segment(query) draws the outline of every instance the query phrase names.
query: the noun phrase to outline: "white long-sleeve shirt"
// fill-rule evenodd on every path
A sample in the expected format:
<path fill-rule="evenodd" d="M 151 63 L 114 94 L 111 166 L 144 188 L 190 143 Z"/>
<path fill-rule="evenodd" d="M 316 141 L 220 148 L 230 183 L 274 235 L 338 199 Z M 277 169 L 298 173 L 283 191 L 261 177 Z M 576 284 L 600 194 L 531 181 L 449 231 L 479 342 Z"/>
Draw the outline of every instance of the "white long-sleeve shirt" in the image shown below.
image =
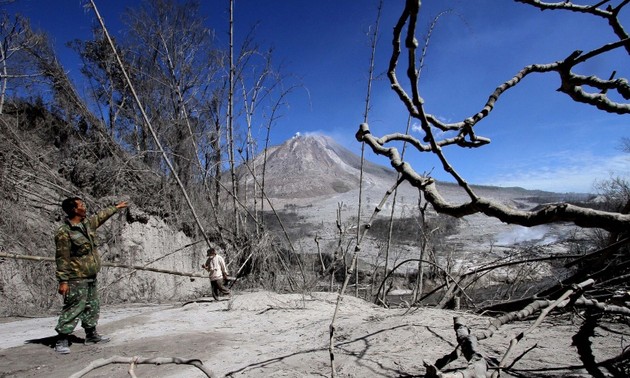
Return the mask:
<path fill-rule="evenodd" d="M 228 272 L 225 263 L 224 259 L 218 255 L 213 256 L 215 257 L 208 257 L 205 264 L 206 268 L 209 272 L 209 278 L 213 281 L 221 279 L 228 275 Z"/>

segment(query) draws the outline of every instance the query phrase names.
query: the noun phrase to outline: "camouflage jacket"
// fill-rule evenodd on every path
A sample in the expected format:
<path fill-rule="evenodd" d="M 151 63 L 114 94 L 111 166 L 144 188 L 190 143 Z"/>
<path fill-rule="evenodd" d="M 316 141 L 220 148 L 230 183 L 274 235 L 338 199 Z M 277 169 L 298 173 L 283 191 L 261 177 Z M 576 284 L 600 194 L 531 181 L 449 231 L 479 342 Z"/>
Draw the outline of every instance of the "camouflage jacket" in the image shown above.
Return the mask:
<path fill-rule="evenodd" d="M 59 281 L 65 281 L 79 279 L 95 278 L 101 267 L 101 259 L 97 250 L 97 240 L 96 229 L 119 210 L 114 206 L 110 206 L 87 218 L 77 225 L 72 225 L 68 220 L 59 227 L 55 235 L 56 253 L 56 276 Z"/>

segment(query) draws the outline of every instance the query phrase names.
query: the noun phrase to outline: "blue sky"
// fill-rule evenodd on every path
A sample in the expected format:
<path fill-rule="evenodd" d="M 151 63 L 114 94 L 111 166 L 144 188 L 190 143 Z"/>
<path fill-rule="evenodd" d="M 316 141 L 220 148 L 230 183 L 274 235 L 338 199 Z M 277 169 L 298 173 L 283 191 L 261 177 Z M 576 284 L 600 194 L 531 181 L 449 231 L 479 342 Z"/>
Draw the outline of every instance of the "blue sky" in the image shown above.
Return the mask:
<path fill-rule="evenodd" d="M 489 117 L 476 126 L 477 134 L 492 139 L 491 144 L 476 150 L 448 148 L 445 154 L 458 172 L 470 183 L 520 187 L 565 192 L 592 192 L 594 181 L 616 176 L 630 177 L 630 155 L 619 150 L 621 138 L 630 136 L 630 117 L 604 113 L 585 105 L 576 104 L 563 94 L 556 92 L 559 80 L 555 74 L 528 76 L 520 85 L 504 94 Z M 577 49 L 588 51 L 603 43 L 616 41 L 605 20 L 575 13 L 542 11 L 507 0 L 424 0 L 422 6 L 418 37 L 422 40 L 432 19 L 442 11 L 450 11 L 441 17 L 433 33 L 421 77 L 420 89 L 427 112 L 449 122 L 461 121 L 479 111 L 493 90 L 528 64 L 553 62 L 564 58 Z M 274 47 L 274 61 L 282 64 L 285 74 L 299 77 L 304 87 L 293 92 L 283 115 L 272 131 L 272 144 L 279 144 L 297 133 L 324 133 L 358 154 L 361 146 L 353 137 L 363 119 L 370 52 L 369 31 L 376 18 L 378 0 L 235 0 L 236 44 L 257 23 L 256 40 L 261 47 Z M 93 12 L 83 9 L 81 0 L 19 0 L 8 6 L 9 11 L 27 15 L 34 27 L 46 31 L 53 37 L 65 68 L 72 74 L 79 72 L 79 61 L 65 43 L 75 38 L 88 39 L 94 19 Z M 372 133 L 377 136 L 405 130 L 408 115 L 382 75 L 374 83 L 369 121 Z M 385 0 L 375 70 L 381 75 L 387 67 L 391 51 L 391 31 L 405 0 Z M 227 43 L 228 0 L 202 1 L 202 12 L 210 27 L 215 29 L 220 43 Z M 630 60 L 627 54 L 611 54 L 607 58 L 581 67 L 583 74 L 610 75 L 612 62 L 617 64 L 617 77 L 630 77 Z M 137 1 L 96 0 L 97 6 L 112 34 L 121 31 L 120 14 Z M 407 159 L 418 172 L 431 172 L 437 179 L 451 181 L 433 155 L 407 151 Z M 379 164 L 388 165 L 388 161 L 367 151 L 366 158 Z M 630 29 L 629 8 L 621 17 Z M 399 71 L 399 78 L 404 78 L 404 71 Z"/>

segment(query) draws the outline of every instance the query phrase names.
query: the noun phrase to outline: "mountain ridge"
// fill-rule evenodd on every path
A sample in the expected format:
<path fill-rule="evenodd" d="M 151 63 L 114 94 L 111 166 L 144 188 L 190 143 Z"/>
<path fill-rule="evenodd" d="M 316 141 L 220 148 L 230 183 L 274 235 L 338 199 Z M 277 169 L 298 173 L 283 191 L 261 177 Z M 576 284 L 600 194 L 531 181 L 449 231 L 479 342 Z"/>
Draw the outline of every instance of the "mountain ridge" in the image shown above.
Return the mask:
<path fill-rule="evenodd" d="M 309 198 L 344 193 L 359 187 L 361 175 L 361 162 L 359 157 L 327 136 L 323 135 L 295 136 L 280 145 L 271 147 L 267 152 L 265 168 L 265 194 L 271 198 Z M 381 180 L 394 179 L 396 175 L 395 171 L 368 161 L 363 162 L 363 180 L 368 183 Z M 250 164 L 256 175 L 257 182 L 262 183 L 262 170 L 264 157 L 261 153 Z M 243 174 L 248 188 L 253 187 L 253 179 L 250 174 Z"/>
<path fill-rule="evenodd" d="M 363 244 L 362 252 L 366 259 L 376 259 L 380 252 L 375 221 L 391 216 L 402 221 L 408 231 L 398 248 L 401 257 L 413 258 L 416 254 L 414 226 L 425 201 L 419 190 L 405 181 L 397 187 L 395 193 L 390 191 L 396 181 L 396 172 L 391 168 L 384 167 L 364 160 L 363 184 L 359 191 L 360 157 L 340 145 L 332 138 L 322 135 L 310 135 L 295 137 L 268 150 L 265 177 L 265 194 L 269 198 L 296 244 L 300 244 L 303 251 L 315 253 L 316 249 L 312 242 L 313 238 L 319 238 L 324 249 L 335 248 L 333 244 L 338 242 L 338 223 L 346 230 L 355 229 L 357 224 L 372 222 L 373 229 L 368 238 L 375 240 Z M 459 218 L 448 218 L 445 222 L 455 225 L 453 235 L 442 238 L 441 248 L 456 251 L 458 258 L 472 261 L 483 260 L 490 250 L 495 254 L 501 255 L 503 249 L 509 250 L 511 241 L 523 243 L 560 243 L 570 234 L 571 226 L 562 224 L 544 225 L 528 229 L 524 227 L 506 224 L 497 219 L 480 214 L 474 214 Z M 517 209 L 531 209 L 544 203 L 565 201 L 569 195 L 544 191 L 479 185 L 471 185 L 477 195 Z M 440 195 L 454 205 L 471 202 L 468 193 L 455 183 L 437 182 Z M 251 165 L 255 167 L 258 183 L 262 183 L 261 174 L 264 155 L 258 155 Z M 252 194 L 253 180 L 248 171 L 246 176 L 241 176 L 247 183 L 248 195 Z M 437 219 L 441 217 L 429 206 L 426 213 L 427 219 Z M 586 195 L 572 195 L 571 199 L 584 200 Z M 559 246 L 557 252 L 567 246 Z"/>
<path fill-rule="evenodd" d="M 393 168 L 380 165 L 365 159 L 361 164 L 361 157 L 339 144 L 332 138 L 323 134 L 310 134 L 308 135 L 297 135 L 279 145 L 270 147 L 267 151 L 264 182 L 266 195 L 271 198 L 286 199 L 290 198 L 301 199 L 345 193 L 358 188 L 361 177 L 366 186 L 384 185 L 389 188 L 395 183 L 397 174 Z M 572 195 L 582 201 L 590 194 L 584 193 L 559 193 L 536 189 L 527 189 L 520 187 L 506 187 L 471 184 L 472 187 L 483 192 L 510 192 L 512 196 L 539 196 L 548 198 L 550 202 Z M 255 172 L 257 182 L 262 184 L 262 169 L 265 158 L 263 154 L 258 154 L 249 167 Z M 448 192 L 461 190 L 458 184 L 438 180 L 438 185 Z M 254 181 L 249 171 L 240 171 L 248 189 L 254 188 Z M 363 177 L 361 173 L 361 166 L 363 166 Z"/>

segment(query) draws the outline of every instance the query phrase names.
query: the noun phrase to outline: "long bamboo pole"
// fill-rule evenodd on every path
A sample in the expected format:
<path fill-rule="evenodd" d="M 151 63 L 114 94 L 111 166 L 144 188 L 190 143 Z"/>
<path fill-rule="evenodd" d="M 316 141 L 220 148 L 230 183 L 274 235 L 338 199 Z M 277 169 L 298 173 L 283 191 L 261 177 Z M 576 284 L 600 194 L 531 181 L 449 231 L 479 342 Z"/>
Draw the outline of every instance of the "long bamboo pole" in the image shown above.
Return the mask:
<path fill-rule="evenodd" d="M 182 276 L 188 277 L 207 278 L 207 274 L 182 272 L 164 269 L 154 268 L 138 265 L 131 265 L 109 262 L 103 262 L 102 266 L 130 269 L 148 271 L 159 273 Z M 43 256 L 24 255 L 0 252 L 0 257 L 16 259 L 17 260 L 44 261 L 50 261 L 54 262 L 56 258 Z"/>

